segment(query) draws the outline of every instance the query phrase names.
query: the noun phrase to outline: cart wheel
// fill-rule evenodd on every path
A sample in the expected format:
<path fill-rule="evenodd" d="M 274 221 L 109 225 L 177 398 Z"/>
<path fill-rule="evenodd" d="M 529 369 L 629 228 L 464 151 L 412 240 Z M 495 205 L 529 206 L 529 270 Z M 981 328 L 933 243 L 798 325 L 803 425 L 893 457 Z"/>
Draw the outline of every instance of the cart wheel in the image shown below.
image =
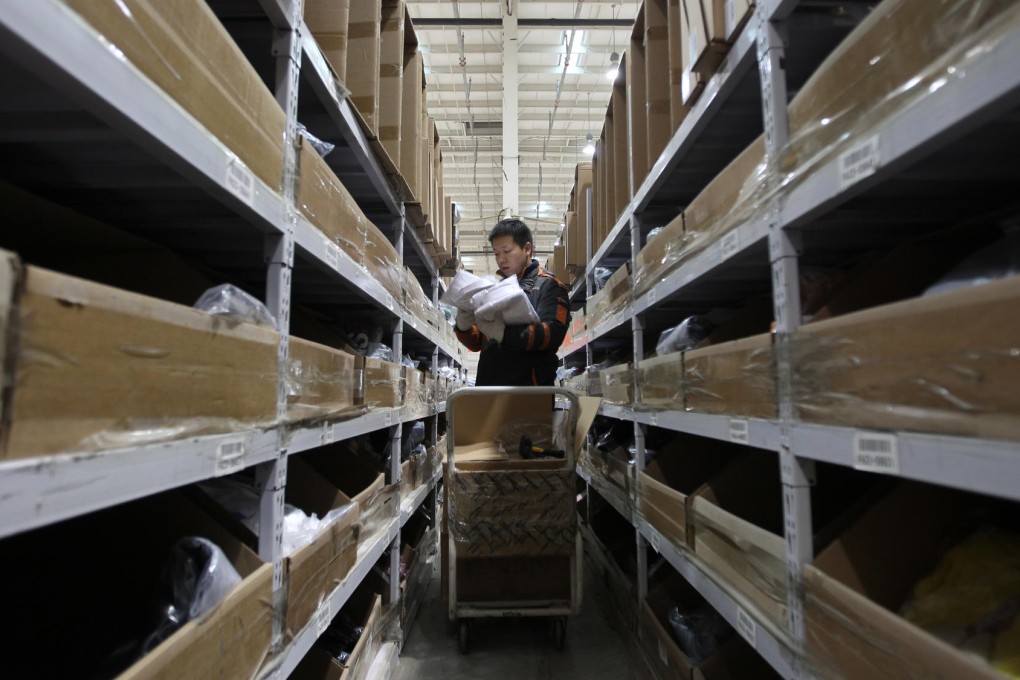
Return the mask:
<path fill-rule="evenodd" d="M 557 650 L 561 650 L 564 649 L 566 629 L 566 619 L 562 617 L 558 617 L 553 620 L 554 643 Z"/>
<path fill-rule="evenodd" d="M 459 622 L 459 649 L 462 654 L 467 654 L 469 650 L 469 623 L 466 619 Z"/>

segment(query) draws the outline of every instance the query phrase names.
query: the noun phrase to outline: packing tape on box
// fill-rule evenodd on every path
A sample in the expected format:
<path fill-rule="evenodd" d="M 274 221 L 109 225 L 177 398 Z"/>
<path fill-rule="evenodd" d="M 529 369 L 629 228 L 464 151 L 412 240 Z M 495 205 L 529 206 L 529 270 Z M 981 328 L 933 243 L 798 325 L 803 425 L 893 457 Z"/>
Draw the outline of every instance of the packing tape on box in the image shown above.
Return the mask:
<path fill-rule="evenodd" d="M 371 22 L 356 22 L 348 24 L 348 36 L 350 40 L 370 38 L 379 38 L 381 30 L 379 23 Z"/>

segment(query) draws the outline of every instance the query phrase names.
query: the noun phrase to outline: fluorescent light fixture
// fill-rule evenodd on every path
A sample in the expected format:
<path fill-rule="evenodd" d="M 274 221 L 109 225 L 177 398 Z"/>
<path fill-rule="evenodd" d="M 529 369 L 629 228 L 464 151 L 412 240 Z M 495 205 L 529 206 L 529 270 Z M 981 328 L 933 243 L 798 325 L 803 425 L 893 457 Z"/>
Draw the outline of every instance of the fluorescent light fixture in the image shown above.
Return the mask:
<path fill-rule="evenodd" d="M 619 72 L 620 54 L 614 51 L 611 55 L 610 60 L 611 63 L 609 68 L 606 73 L 606 77 L 611 81 L 615 81 Z"/>
<path fill-rule="evenodd" d="M 592 134 L 588 132 L 586 139 L 586 146 L 582 150 L 583 153 L 589 156 L 593 156 L 595 152 L 595 147 Z"/>

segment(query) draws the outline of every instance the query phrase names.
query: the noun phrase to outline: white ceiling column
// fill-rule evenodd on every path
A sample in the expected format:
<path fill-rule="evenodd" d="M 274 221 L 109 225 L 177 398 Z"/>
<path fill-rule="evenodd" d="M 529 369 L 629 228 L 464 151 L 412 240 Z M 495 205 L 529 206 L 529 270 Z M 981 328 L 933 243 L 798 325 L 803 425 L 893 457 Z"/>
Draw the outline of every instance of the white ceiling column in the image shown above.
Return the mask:
<path fill-rule="evenodd" d="M 503 208 L 513 215 L 520 215 L 519 194 L 519 150 L 518 127 L 518 54 L 517 15 L 516 0 L 500 0 L 503 35 L 502 46 L 503 52 L 502 75 L 503 94 L 502 111 L 502 157 L 503 179 Z"/>

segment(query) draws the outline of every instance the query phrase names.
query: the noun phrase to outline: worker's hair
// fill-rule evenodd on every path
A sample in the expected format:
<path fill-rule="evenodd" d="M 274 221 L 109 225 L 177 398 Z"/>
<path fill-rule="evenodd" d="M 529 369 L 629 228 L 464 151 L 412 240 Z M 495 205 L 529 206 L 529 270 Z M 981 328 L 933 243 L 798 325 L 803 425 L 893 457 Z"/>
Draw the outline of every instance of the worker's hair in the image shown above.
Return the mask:
<path fill-rule="evenodd" d="M 518 218 L 509 218 L 498 221 L 489 234 L 488 239 L 490 243 L 496 238 L 504 236 L 511 236 L 516 244 L 523 249 L 527 243 L 531 243 L 534 248 L 533 236 L 531 231 L 524 221 Z"/>

